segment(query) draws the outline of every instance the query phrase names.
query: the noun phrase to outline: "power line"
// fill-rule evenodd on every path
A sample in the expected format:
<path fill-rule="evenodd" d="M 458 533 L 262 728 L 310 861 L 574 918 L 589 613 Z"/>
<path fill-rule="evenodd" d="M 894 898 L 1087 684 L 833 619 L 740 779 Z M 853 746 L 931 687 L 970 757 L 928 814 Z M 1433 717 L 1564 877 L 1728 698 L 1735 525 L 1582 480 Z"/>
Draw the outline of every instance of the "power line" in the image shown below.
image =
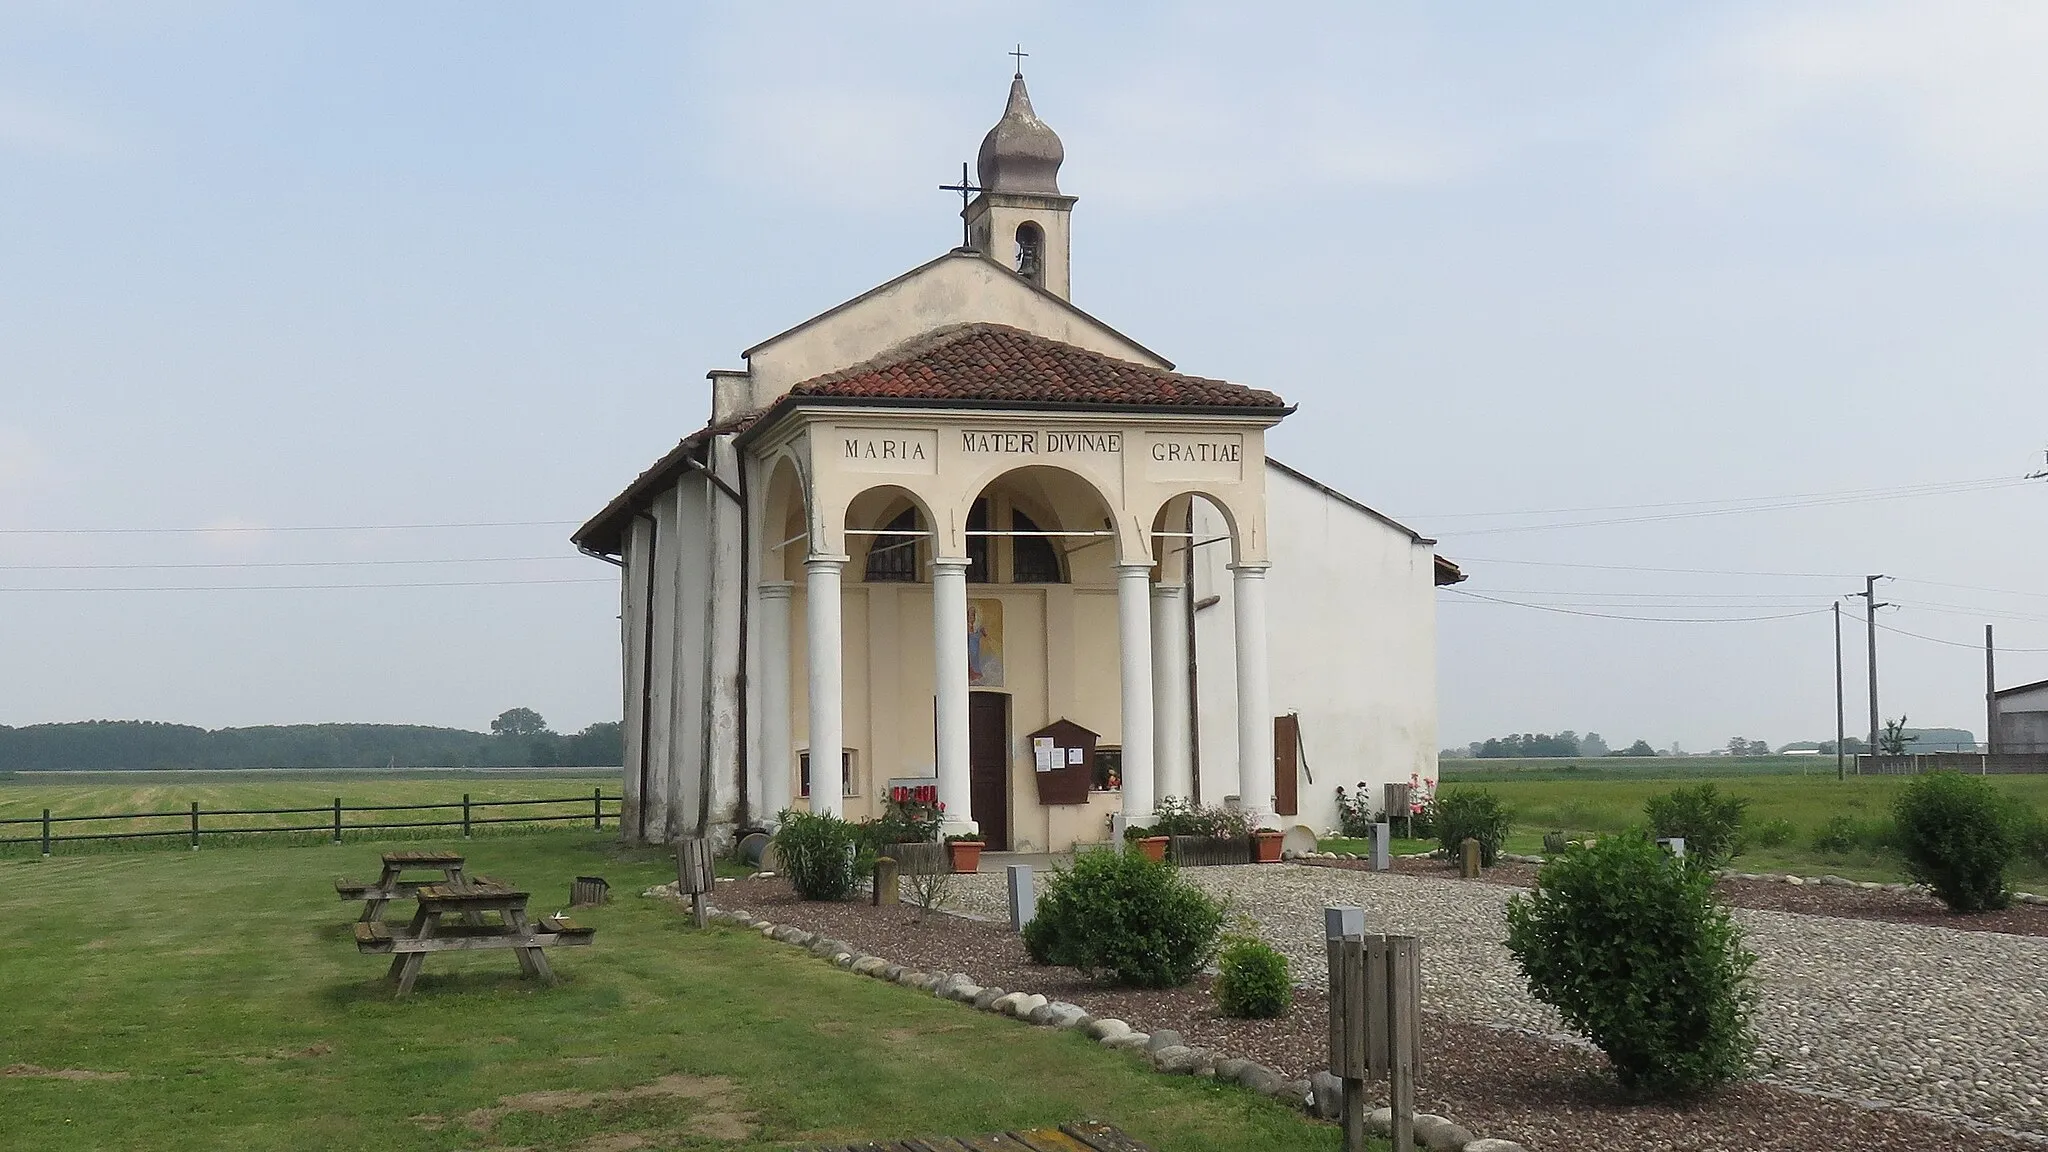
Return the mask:
<path fill-rule="evenodd" d="M 2029 482 L 2023 479 L 2013 479 L 1967 487 L 1958 487 L 1920 492 L 1901 493 L 1891 497 L 1858 497 L 1810 500 L 1788 500 L 1778 503 L 1643 516 L 1611 518 L 1526 525 L 1517 525 L 1453 531 L 1444 535 L 1460 537 L 1659 522 L 1764 511 L 1834 506 L 1871 500 L 1957 493 L 2023 485 Z"/>
<path fill-rule="evenodd" d="M 1958 642 L 1924 635 L 1879 623 L 1874 627 L 1904 636 L 1943 645 L 1970 649 L 1974 651 L 1982 651 L 1982 645 L 1978 642 Z M 2048 648 L 2019 648 L 2000 646 L 1997 650 L 2002 653 L 2039 653 L 2048 652 Z"/>
<path fill-rule="evenodd" d="M 90 528 L 0 528 L 1 535 L 105 535 L 326 532 L 394 531 L 528 527 L 557 527 L 578 525 L 582 521 L 566 520 L 336 525 Z"/>
<path fill-rule="evenodd" d="M 1406 519 L 1490 518 L 1513 516 L 1562 515 L 1587 512 L 1618 511 L 1774 503 L 1791 500 L 1825 499 L 1829 500 L 1872 499 L 1934 493 L 1947 490 L 2016 482 L 2013 477 L 1988 477 L 1978 479 L 1935 482 L 1913 485 L 1751 497 L 1710 499 L 1666 502 L 1484 512 L 1404 514 Z"/>
<path fill-rule="evenodd" d="M 598 578 L 537 579 L 388 583 L 229 585 L 92 586 L 0 587 L 0 594 L 18 593 L 202 592 L 373 589 L 410 589 L 582 584 L 616 584 L 616 579 Z"/>
<path fill-rule="evenodd" d="M 1774 615 L 1734 617 L 1669 617 L 1613 614 L 1587 611 L 1553 605 L 1538 604 L 1497 598 L 1452 587 L 1445 590 L 1458 595 L 1498 604 L 1527 608 L 1560 614 L 1605 619 L 1652 622 L 1701 623 L 1750 622 L 1780 620 L 1820 614 L 1831 610 L 1827 608 L 1812 608 L 1800 611 Z"/>
<path fill-rule="evenodd" d="M 546 555 L 507 557 L 483 557 L 428 559 L 373 559 L 306 561 L 186 562 L 175 563 L 61 564 L 0 565 L 0 571 L 63 571 L 302 568 L 409 565 L 510 563 L 571 560 L 588 560 L 583 556 L 565 553 Z"/>
<path fill-rule="evenodd" d="M 1694 575 L 1826 579 L 1830 580 L 1860 578 L 1860 574 L 1824 572 L 1798 572 L 1712 569 L 1600 564 L 1479 557 L 1467 555 L 1460 558 L 1460 565 L 1468 563 L 1550 567 L 1613 571 L 1623 571 Z"/>

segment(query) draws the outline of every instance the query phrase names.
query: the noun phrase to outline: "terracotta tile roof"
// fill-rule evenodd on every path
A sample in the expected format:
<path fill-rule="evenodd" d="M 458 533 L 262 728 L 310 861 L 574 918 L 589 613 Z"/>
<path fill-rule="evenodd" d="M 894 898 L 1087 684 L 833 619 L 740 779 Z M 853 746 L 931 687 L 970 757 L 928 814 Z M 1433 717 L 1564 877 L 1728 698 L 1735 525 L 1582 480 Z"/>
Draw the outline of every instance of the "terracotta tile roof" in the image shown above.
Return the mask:
<path fill-rule="evenodd" d="M 683 438 L 676 446 L 639 475 L 619 496 L 572 534 L 571 541 L 585 550 L 616 555 L 622 552 L 628 510 L 647 493 L 671 485 L 685 469 L 685 458 L 700 456 L 703 445 L 717 436 L 741 432 L 757 421 L 762 413 L 753 412 L 709 424 Z"/>
<path fill-rule="evenodd" d="M 1283 409 L 1286 403 L 1276 394 L 1225 381 L 1195 377 L 1124 361 L 1005 326 L 977 323 L 942 331 L 897 348 L 870 362 L 800 383 L 791 389 L 791 397 L 875 398 L 987 403 L 1018 402 L 1212 408 Z"/>

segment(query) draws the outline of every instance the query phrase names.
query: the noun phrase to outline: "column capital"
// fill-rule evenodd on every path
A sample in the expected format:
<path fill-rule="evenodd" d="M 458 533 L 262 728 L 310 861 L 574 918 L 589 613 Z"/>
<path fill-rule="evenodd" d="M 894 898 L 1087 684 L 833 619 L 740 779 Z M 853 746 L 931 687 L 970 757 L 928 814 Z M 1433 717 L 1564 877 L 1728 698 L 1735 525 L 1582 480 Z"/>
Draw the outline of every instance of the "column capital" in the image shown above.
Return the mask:
<path fill-rule="evenodd" d="M 1256 563 L 1234 562 L 1227 566 L 1235 575 L 1245 578 L 1258 578 L 1263 577 L 1271 566 L 1269 563 L 1260 562 Z"/>
<path fill-rule="evenodd" d="M 807 571 L 821 569 L 836 571 L 840 570 L 850 561 L 850 557 L 846 555 L 812 554 L 806 557 L 804 563 Z"/>
<path fill-rule="evenodd" d="M 795 589 L 795 583 L 791 581 L 775 581 L 759 583 L 757 590 L 759 597 L 765 600 L 776 599 L 791 599 Z"/>
<path fill-rule="evenodd" d="M 1153 585 L 1152 594 L 1156 599 L 1169 599 L 1176 598 L 1184 592 L 1184 586 L 1178 582 L 1169 582 L 1161 581 Z"/>
<path fill-rule="evenodd" d="M 1151 561 L 1143 562 L 1119 562 L 1113 566 L 1120 579 L 1141 576 L 1149 581 L 1151 572 L 1154 566 Z"/>
<path fill-rule="evenodd" d="M 934 573 L 959 573 L 964 575 L 971 566 L 971 560 L 967 558 L 935 558 L 930 563 Z"/>

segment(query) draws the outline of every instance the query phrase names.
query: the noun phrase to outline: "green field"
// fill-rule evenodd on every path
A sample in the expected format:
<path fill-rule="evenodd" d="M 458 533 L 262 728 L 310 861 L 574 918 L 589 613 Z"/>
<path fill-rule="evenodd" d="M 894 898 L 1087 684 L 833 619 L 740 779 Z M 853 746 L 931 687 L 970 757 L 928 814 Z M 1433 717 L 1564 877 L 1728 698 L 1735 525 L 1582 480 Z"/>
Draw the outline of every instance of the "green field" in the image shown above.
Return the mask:
<path fill-rule="evenodd" d="M 1832 758 L 1786 757 L 1743 759 L 1701 757 L 1627 761 L 1624 768 L 1612 758 L 1581 760 L 1445 760 L 1440 787 L 1480 786 L 1499 794 L 1515 819 L 1510 851 L 1539 852 L 1544 832 L 1613 832 L 1644 823 L 1644 802 L 1652 795 L 1711 779 L 1723 792 L 1750 799 L 1745 825 L 1753 831 L 1777 820 L 1790 826 L 1782 844 L 1748 846 L 1733 866 L 1743 871 L 1786 871 L 1804 874 L 1834 873 L 1858 879 L 1905 879 L 1899 860 L 1885 851 L 1859 847 L 1846 852 L 1820 852 L 1811 845 L 1815 834 L 1839 814 L 1868 827 L 1888 819 L 1892 799 L 1910 778 L 1899 776 L 1853 776 L 1837 781 Z M 1987 776 L 1993 785 L 2031 808 L 2040 819 L 2048 819 L 2048 775 Z M 2048 884 L 2048 861 L 2034 856 L 2014 871 L 2014 879 L 2035 891 Z M 1801 763 L 1816 770 L 1800 774 Z"/>
<path fill-rule="evenodd" d="M 46 808 L 56 817 L 120 813 L 169 813 L 155 819 L 65 822 L 52 826 L 59 835 L 185 829 L 188 810 L 196 800 L 204 811 L 293 808 L 324 809 L 338 797 L 348 806 L 451 804 L 456 808 L 413 813 L 347 813 L 344 824 L 456 819 L 465 792 L 478 805 L 497 800 L 575 798 L 561 805 L 475 810 L 477 817 L 588 814 L 594 789 L 616 798 L 620 786 L 617 769 L 550 771 L 455 770 L 410 772 L 289 770 L 218 772 L 0 773 L 0 820 L 37 820 Z M 203 816 L 203 829 L 253 828 L 326 823 L 331 818 L 319 812 L 292 816 Z M 58 843 L 56 854 L 189 846 L 180 836 L 136 841 Z M 39 824 L 0 824 L 0 840 L 38 836 Z M 207 837 L 204 846 L 277 841 L 279 837 Z M 37 844 L 0 844 L 0 857 L 36 854 Z M 617 813 L 616 801 L 604 804 L 608 821 Z M 319 834 L 298 834 L 300 842 L 318 841 Z M 447 835 L 443 830 L 422 830 L 412 835 Z M 479 824 L 474 831 L 488 835 L 495 827 Z"/>
<path fill-rule="evenodd" d="M 1154 1148 L 1176 1152 L 1334 1152 L 1338 1132 L 1239 1088 L 1203 1079 L 1161 1076 L 1074 1033 L 1032 1028 L 837 969 L 747 930 L 687 928 L 677 905 L 636 895 L 675 874 L 667 855 L 619 848 L 608 835 L 581 831 L 512 836 L 465 845 L 472 869 L 532 888 L 536 911 L 554 912 L 576 875 L 605 875 L 615 900 L 576 915 L 598 931 L 593 946 L 555 953 L 560 988 L 527 984 L 503 951 L 432 955 L 410 1001 L 389 999 L 383 958 L 359 955 L 350 934 L 355 908 L 335 900 L 335 874 L 375 874 L 379 845 L 247 848 L 231 852 L 108 854 L 0 863 L 0 918 L 14 935 L 3 962 L 8 1011 L 0 1015 L 0 1105 L 16 1146 L 50 1150 L 145 1149 L 760 1149 L 943 1133 L 966 1135 L 1091 1117 L 1113 1122 Z"/>

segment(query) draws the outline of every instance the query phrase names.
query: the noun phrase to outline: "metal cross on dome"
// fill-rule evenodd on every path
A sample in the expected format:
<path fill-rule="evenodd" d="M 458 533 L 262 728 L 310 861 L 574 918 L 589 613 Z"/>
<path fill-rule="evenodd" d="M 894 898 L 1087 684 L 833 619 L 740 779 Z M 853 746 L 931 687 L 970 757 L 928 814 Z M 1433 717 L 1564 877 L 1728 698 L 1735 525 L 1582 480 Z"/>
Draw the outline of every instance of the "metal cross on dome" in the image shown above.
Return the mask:
<path fill-rule="evenodd" d="M 963 161 L 960 183 L 956 185 L 941 185 L 939 190 L 958 192 L 962 201 L 962 222 L 963 234 L 962 249 L 968 249 L 972 247 L 966 212 L 971 195 L 983 191 L 980 187 L 972 185 L 969 178 L 969 167 L 967 162 Z"/>
<path fill-rule="evenodd" d="M 1014 51 L 1007 53 L 1016 58 L 1016 76 L 1021 77 L 1022 60 L 1030 54 L 1021 49 L 1021 43 L 1019 43 Z"/>

